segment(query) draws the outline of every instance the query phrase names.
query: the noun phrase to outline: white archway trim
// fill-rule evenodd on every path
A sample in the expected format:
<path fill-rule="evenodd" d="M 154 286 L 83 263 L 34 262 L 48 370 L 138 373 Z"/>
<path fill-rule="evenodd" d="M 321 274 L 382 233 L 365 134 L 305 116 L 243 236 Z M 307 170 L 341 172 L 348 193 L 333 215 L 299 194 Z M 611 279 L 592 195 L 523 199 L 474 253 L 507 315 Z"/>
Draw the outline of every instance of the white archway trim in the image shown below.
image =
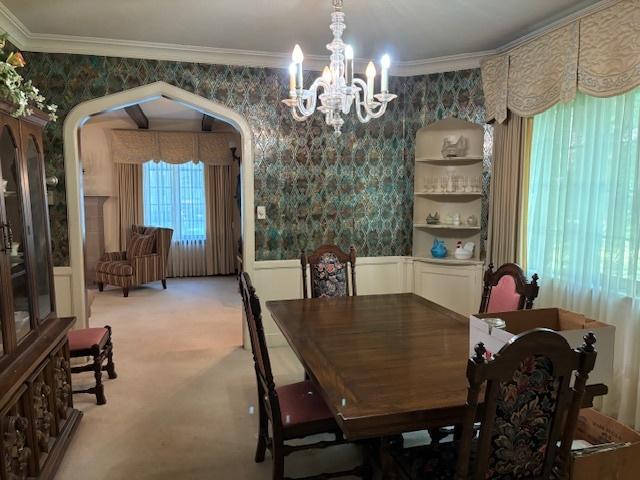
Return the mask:
<path fill-rule="evenodd" d="M 245 118 L 235 111 L 221 104 L 163 82 L 157 82 L 90 100 L 79 104 L 70 111 L 65 120 L 63 128 L 64 155 L 66 186 L 71 276 L 71 299 L 72 315 L 77 318 L 77 326 L 82 327 L 88 325 L 84 271 L 84 212 L 79 142 L 79 129 L 90 116 L 129 105 L 155 99 L 163 96 L 186 105 L 214 117 L 220 118 L 234 126 L 241 133 L 242 163 L 241 175 L 242 187 L 242 207 L 243 269 L 253 274 L 255 258 L 255 232 L 253 167 L 254 163 L 252 135 L 250 127 Z"/>

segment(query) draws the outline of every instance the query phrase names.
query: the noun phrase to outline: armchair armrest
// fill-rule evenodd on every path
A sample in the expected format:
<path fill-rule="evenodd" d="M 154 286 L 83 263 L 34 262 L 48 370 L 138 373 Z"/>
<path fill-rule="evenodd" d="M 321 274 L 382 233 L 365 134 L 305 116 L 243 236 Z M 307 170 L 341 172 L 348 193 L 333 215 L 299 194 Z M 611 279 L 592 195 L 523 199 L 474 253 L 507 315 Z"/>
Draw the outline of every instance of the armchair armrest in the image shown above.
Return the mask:
<path fill-rule="evenodd" d="M 126 252 L 107 252 L 102 255 L 101 260 L 102 261 L 122 261 L 126 260 Z"/>

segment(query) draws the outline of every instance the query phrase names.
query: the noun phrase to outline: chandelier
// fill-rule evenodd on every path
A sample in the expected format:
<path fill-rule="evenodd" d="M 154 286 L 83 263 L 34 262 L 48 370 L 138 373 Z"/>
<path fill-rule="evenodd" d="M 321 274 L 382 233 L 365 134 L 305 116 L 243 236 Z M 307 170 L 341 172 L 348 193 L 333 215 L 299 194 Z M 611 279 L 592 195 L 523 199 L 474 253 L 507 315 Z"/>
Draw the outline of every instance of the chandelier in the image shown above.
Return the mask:
<path fill-rule="evenodd" d="M 381 60 L 381 70 L 380 93 L 374 94 L 375 77 L 377 72 L 373 62 L 369 62 L 365 72 L 366 81 L 354 76 L 354 55 L 353 48 L 342 41 L 342 35 L 346 27 L 342 0 L 332 0 L 334 10 L 331 15 L 331 23 L 330 28 L 334 36 L 332 42 L 326 46 L 331 53 L 329 66 L 325 66 L 321 75 L 305 90 L 303 83 L 303 54 L 299 45 L 295 46 L 292 56 L 293 63 L 289 66 L 289 98 L 282 100 L 291 110 L 293 118 L 298 121 L 304 121 L 317 110 L 324 114 L 327 125 L 333 126 L 335 134 L 339 136 L 344 122 L 342 115 L 349 114 L 354 103 L 358 118 L 363 124 L 380 117 L 385 113 L 388 103 L 398 97 L 388 91 L 388 72 L 391 58 L 385 54 Z M 318 97 L 321 105 L 316 107 Z"/>

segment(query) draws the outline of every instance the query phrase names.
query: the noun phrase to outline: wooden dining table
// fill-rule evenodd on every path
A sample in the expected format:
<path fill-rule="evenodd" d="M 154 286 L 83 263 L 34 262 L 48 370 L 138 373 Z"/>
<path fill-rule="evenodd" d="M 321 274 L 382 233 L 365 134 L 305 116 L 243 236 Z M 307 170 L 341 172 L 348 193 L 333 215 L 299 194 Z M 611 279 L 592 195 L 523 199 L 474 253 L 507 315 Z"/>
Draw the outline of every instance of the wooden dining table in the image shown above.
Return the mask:
<path fill-rule="evenodd" d="M 393 436 L 405 432 L 461 423 L 467 394 L 466 366 L 469 355 L 468 318 L 416 295 L 398 294 L 269 301 L 266 306 L 311 379 L 315 381 L 346 437 L 351 440 Z"/>

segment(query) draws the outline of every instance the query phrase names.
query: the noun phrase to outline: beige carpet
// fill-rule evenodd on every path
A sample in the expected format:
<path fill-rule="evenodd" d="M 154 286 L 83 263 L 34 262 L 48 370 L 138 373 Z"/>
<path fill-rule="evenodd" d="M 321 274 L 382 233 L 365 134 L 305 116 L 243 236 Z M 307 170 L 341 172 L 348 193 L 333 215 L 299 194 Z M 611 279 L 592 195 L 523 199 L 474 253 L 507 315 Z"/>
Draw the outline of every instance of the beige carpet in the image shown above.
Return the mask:
<path fill-rule="evenodd" d="M 170 279 L 166 292 L 158 285 L 133 290 L 128 299 L 122 297 L 120 290 L 110 289 L 98 294 L 92 307 L 91 326 L 111 325 L 113 330 L 115 361 L 119 378 L 105 381 L 107 405 L 97 407 L 93 396 L 74 395 L 75 406 L 84 412 L 84 416 L 55 480 L 184 479 L 271 479 L 271 460 L 269 455 L 263 464 L 253 463 L 258 418 L 250 413 L 255 403 L 255 380 L 251 354 L 241 349 L 242 329 L 241 303 L 235 278 L 228 278 Z M 356 447 L 338 447 L 330 449 L 292 454 L 285 462 L 286 476 L 294 476 L 349 467 L 360 461 L 360 455 Z M 297 381 L 303 378 L 303 371 L 288 347 L 270 349 L 277 383 Z M 75 383 L 84 384 L 89 377 L 74 376 Z"/>

